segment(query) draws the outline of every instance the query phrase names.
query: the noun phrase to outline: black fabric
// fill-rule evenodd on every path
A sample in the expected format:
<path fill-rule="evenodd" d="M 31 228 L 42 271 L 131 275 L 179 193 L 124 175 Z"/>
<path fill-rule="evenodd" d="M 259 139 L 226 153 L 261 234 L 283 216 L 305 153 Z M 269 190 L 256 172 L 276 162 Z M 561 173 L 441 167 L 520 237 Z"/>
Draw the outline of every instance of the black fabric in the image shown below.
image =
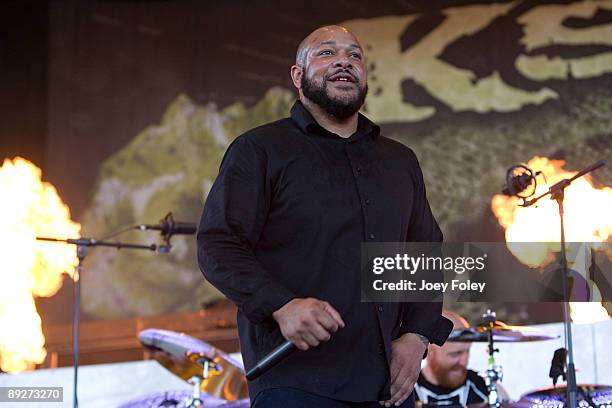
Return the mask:
<path fill-rule="evenodd" d="M 342 138 L 320 127 L 301 103 L 296 102 L 289 117 L 254 129 L 236 138 L 226 152 L 217 178 L 206 201 L 198 233 L 198 258 L 200 267 L 207 279 L 237 305 L 239 334 L 245 365 L 247 369 L 285 340 L 271 314 L 294 297 L 315 297 L 329 302 L 343 317 L 347 326 L 333 335 L 330 341 L 306 352 L 295 352 L 273 369 L 248 385 L 252 399 L 263 389 L 283 386 L 299 388 L 320 395 L 351 401 L 370 401 L 388 398 L 388 359 L 392 340 L 407 332 L 414 332 L 427 336 L 432 343 L 442 344 L 452 328 L 452 324 L 441 316 L 441 303 L 370 304 L 360 302 L 360 244 L 364 241 L 442 241 L 442 235 L 427 203 L 422 175 L 414 152 L 402 144 L 380 136 L 380 128 L 360 114 L 357 132 L 348 138 Z"/>
<path fill-rule="evenodd" d="M 454 389 L 438 386 L 431 383 L 421 374 L 415 387 L 416 399 L 420 401 L 427 406 L 464 407 L 468 404 L 473 404 L 487 401 L 487 388 L 484 379 L 472 370 L 468 370 L 466 379 L 462 385 Z"/>
<path fill-rule="evenodd" d="M 353 408 L 382 408 L 378 401 L 366 402 L 357 402 L 343 401 L 320 396 L 295 388 L 271 388 L 261 391 L 251 405 L 251 408 Z M 415 398 L 413 392 L 405 402 L 397 407 L 402 408 L 414 408 L 415 404 Z"/>

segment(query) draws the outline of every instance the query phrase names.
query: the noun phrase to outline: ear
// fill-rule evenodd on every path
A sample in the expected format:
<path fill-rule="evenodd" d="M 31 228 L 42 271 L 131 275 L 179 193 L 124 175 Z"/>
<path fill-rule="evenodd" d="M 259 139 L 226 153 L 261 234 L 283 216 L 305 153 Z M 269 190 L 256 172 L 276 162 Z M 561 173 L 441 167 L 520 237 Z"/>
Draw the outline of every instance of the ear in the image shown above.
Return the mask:
<path fill-rule="evenodd" d="M 302 77 L 304 74 L 304 69 L 300 66 L 295 64 L 291 66 L 291 70 L 290 72 L 293 83 L 296 88 L 296 89 L 300 90 L 301 88 L 301 83 Z"/>
<path fill-rule="evenodd" d="M 434 357 L 437 351 L 436 348 L 436 346 L 439 350 L 439 347 L 435 345 L 430 343 L 427 348 L 426 359 L 427 357 L 431 358 L 433 354 Z"/>

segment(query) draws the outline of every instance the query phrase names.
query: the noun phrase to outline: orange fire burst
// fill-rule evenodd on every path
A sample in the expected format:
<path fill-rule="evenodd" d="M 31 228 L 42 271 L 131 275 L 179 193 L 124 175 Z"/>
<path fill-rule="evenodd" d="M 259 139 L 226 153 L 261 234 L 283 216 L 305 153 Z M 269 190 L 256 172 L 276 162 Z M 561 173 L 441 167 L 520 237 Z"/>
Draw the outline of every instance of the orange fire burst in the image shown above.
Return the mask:
<path fill-rule="evenodd" d="M 492 200 L 492 210 L 500 223 L 505 229 L 505 236 L 508 248 L 522 263 L 532 267 L 544 266 L 554 259 L 553 252 L 559 252 L 560 226 L 558 205 L 554 200 L 542 199 L 536 205 L 527 208 L 519 206 L 520 200 L 515 197 L 507 197 L 503 195 L 495 195 Z M 612 239 L 612 187 L 595 188 L 589 175 L 574 181 L 565 191 L 564 205 L 566 241 L 587 243 L 591 250 L 599 249 L 602 242 Z M 526 166 L 534 171 L 541 171 L 549 185 L 539 183 L 535 195 L 544 194 L 550 186 L 565 178 L 570 178 L 577 173 L 564 170 L 564 161 L 538 157 L 533 157 Z M 572 308 L 572 319 L 576 322 L 585 322 L 595 316 L 608 316 L 600 303 L 583 303 Z M 513 246 L 513 242 L 538 242 L 542 245 L 531 245 L 530 252 L 525 251 L 525 246 Z"/>
<path fill-rule="evenodd" d="M 0 354 L 0 368 L 7 372 L 16 372 L 33 368 L 34 364 L 42 362 L 46 356 L 40 318 L 36 310 L 33 296 L 46 297 L 54 295 L 62 285 L 62 274 L 67 273 L 72 277 L 77 261 L 75 248 L 71 246 L 36 241 L 35 236 L 45 236 L 71 238 L 79 238 L 80 225 L 70 220 L 69 210 L 59 197 L 56 190 L 51 184 L 41 181 L 41 170 L 28 161 L 20 157 L 13 160 L 5 160 L 0 169 L 0 213 L 0 247 L 2 251 L 2 267 L 0 271 Z"/>

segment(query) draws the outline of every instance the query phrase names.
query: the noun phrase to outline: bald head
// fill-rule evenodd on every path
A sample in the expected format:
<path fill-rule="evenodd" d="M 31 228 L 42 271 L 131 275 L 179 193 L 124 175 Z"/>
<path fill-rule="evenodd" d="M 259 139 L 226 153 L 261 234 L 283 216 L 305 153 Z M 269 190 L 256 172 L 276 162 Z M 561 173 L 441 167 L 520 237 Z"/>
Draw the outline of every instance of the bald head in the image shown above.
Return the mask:
<path fill-rule="evenodd" d="M 296 57 L 296 63 L 291 68 L 291 80 L 298 91 L 298 98 L 311 113 L 320 114 L 321 120 L 325 117 L 351 125 L 346 130 L 347 137 L 354 133 L 359 109 L 363 106 L 367 92 L 367 75 L 363 51 L 355 36 L 344 27 L 332 25 L 319 28 L 312 32 L 301 42 Z"/>
<path fill-rule="evenodd" d="M 305 67 L 307 63 L 307 57 L 310 50 L 317 45 L 326 37 L 334 33 L 341 33 L 348 34 L 353 37 L 356 46 L 361 49 L 361 47 L 355 36 L 349 30 L 344 27 L 336 25 L 329 25 L 318 28 L 312 32 L 305 38 L 303 39 L 298 48 L 296 55 L 296 65 L 303 67 Z"/>

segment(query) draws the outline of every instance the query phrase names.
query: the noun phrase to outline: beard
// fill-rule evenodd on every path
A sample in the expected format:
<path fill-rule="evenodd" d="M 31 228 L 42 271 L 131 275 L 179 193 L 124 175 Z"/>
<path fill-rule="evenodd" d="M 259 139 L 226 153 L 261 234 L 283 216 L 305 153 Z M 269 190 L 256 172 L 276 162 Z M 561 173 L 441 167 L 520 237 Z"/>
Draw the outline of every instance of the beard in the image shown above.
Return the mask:
<path fill-rule="evenodd" d="M 358 88 L 357 95 L 351 96 L 334 98 L 330 96 L 327 87 L 328 82 L 325 76 L 321 84 L 315 82 L 303 75 L 301 81 L 301 86 L 304 96 L 316 104 L 331 116 L 341 120 L 346 119 L 357 113 L 364 103 L 368 89 L 366 84 L 363 88 L 357 84 Z"/>
<path fill-rule="evenodd" d="M 435 375 L 438 381 L 440 386 L 451 389 L 455 389 L 462 385 L 465 381 L 467 377 L 467 369 L 462 366 L 456 365 L 449 368 L 432 365 L 431 367 L 432 371 Z"/>

